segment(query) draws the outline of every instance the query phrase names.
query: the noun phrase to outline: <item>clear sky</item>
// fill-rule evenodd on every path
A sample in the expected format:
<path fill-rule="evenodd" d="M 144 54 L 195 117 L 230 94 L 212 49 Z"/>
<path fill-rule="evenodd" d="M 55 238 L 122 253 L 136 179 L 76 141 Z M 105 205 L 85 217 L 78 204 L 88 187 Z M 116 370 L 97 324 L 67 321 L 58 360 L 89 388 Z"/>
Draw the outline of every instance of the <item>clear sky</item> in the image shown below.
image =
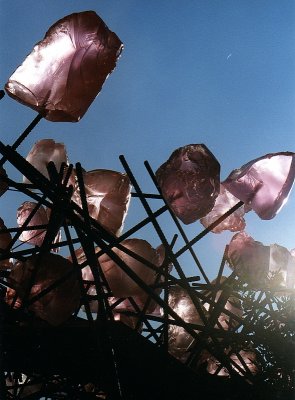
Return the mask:
<path fill-rule="evenodd" d="M 143 160 L 148 160 L 153 168 L 157 169 L 177 147 L 192 143 L 204 143 L 214 154 L 221 164 L 221 178 L 225 179 L 232 170 L 255 158 L 270 152 L 295 151 L 295 2 L 291 0 L 148 0 L 80 0 L 0 0 L 0 74 L 2 87 L 16 68 L 55 21 L 73 12 L 94 10 L 121 39 L 125 48 L 115 70 L 86 114 L 79 123 L 54 123 L 43 120 L 19 150 L 25 156 L 36 141 L 46 137 L 65 143 L 71 163 L 80 161 L 85 169 L 105 168 L 123 170 L 117 157 L 124 154 L 144 190 L 154 190 L 143 165 Z M 295 248 L 295 197 L 294 192 L 280 214 L 273 221 L 261 221 L 255 213 L 246 214 L 247 232 L 265 244 L 278 243 L 290 249 Z M 0 105 L 1 129 L 0 139 L 9 145 L 35 116 L 35 112 L 5 96 Z M 230 239 L 231 234 L 226 233 L 219 235 L 210 234 L 196 249 L 202 261 L 212 267 L 221 257 L 223 245 Z M 19 205 L 12 202 L 8 195 L 0 199 L 0 215 L 10 224 L 15 224 L 15 210 Z M 197 222 L 186 228 L 190 238 L 201 231 L 203 227 Z M 126 222 L 127 227 L 138 219 L 135 203 Z"/>

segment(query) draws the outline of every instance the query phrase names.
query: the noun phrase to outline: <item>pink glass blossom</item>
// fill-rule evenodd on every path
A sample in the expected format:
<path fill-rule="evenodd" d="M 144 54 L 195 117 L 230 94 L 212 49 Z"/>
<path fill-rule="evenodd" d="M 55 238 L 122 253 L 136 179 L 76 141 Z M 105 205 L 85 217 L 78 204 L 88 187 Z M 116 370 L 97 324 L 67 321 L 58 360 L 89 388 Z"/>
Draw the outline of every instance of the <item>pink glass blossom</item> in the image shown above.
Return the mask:
<path fill-rule="evenodd" d="M 203 322 L 196 308 L 187 292 L 179 286 L 175 286 L 170 288 L 169 293 L 168 303 L 174 312 L 187 323 L 191 323 L 199 325 L 203 325 Z M 184 362 L 188 359 L 189 355 L 189 348 L 192 344 L 194 342 L 194 338 L 182 327 L 177 325 L 169 324 L 168 333 L 168 349 L 169 353 L 182 362 Z"/>
<path fill-rule="evenodd" d="M 234 235 L 228 247 L 228 257 L 230 262 L 230 266 L 238 275 L 243 277 L 246 280 L 255 284 L 263 284 L 268 274 L 269 268 L 269 264 L 270 250 L 269 246 L 265 246 L 260 242 L 256 241 L 244 231 Z"/>
<path fill-rule="evenodd" d="M 180 148 L 174 151 L 168 160 L 164 164 L 160 166 L 156 173 L 156 177 L 163 196 L 174 213 L 183 223 L 187 224 L 191 223 L 204 216 L 212 209 L 219 192 L 220 178 L 219 180 L 220 165 L 214 156 L 204 144 L 192 144 Z"/>
<path fill-rule="evenodd" d="M 223 215 L 235 205 L 240 201 L 228 191 L 224 188 L 223 184 L 220 184 L 220 192 L 216 199 L 215 203 L 211 211 L 207 215 L 200 219 L 200 221 L 205 228 L 206 228 L 214 222 Z M 241 206 L 212 230 L 215 233 L 219 233 L 225 230 L 229 230 L 234 232 L 243 230 L 245 227 L 245 221 L 243 217 L 245 213 L 244 206 Z"/>
<path fill-rule="evenodd" d="M 93 11 L 86 11 L 69 15 L 58 21 L 48 30 L 43 40 L 36 44 L 21 66 L 11 76 L 5 87 L 8 94 L 18 101 L 32 108 L 43 115 L 48 121 L 65 121 L 74 122 L 79 121 L 100 91 L 106 79 L 116 66 L 116 62 L 122 50 L 123 46 L 116 34 L 110 31 L 101 18 Z"/>
<path fill-rule="evenodd" d="M 1 250 L 6 250 L 10 244 L 10 243 L 12 239 L 11 234 L 8 232 L 3 232 L 5 233 L 0 233 L 0 256 L 1 254 Z M 0 270 L 3 269 L 7 269 L 11 268 L 12 264 L 11 265 L 10 259 L 3 259 L 5 260 L 0 260 Z M 3 220 L 0 217 L 0 230 L 2 229 L 6 229 L 6 227 Z"/>
<path fill-rule="evenodd" d="M 47 167 L 49 162 L 53 162 L 58 172 L 59 172 L 62 164 L 63 163 L 67 164 L 68 163 L 66 150 L 64 144 L 58 143 L 51 139 L 42 139 L 34 144 L 34 145 L 25 159 L 31 164 L 41 173 L 46 177 L 49 178 Z M 24 175 L 23 180 L 24 183 L 31 183 Z"/>
<path fill-rule="evenodd" d="M 282 288 L 291 289 L 295 289 L 295 258 L 291 250 L 291 252 L 286 248 L 277 244 L 270 244 L 270 255 L 269 272 L 270 276 L 274 275 L 274 277 L 279 274 L 280 280 L 278 283 Z M 281 293 L 283 296 L 284 292 Z"/>
<path fill-rule="evenodd" d="M 148 295 L 136 282 L 125 273 L 121 267 L 106 254 L 103 254 L 98 257 L 98 261 L 106 279 L 114 296 L 118 298 L 127 297 L 132 297 L 137 296 L 137 303 L 144 303 Z M 141 239 L 132 238 L 121 241 L 121 245 L 155 266 L 156 267 L 160 267 L 163 262 L 163 256 L 162 245 L 155 249 L 146 241 Z M 147 285 L 152 285 L 155 281 L 157 273 L 147 266 L 142 262 L 127 254 L 123 251 L 115 247 L 112 250 L 116 256 L 117 256 Z M 88 281 L 94 281 L 93 275 L 89 266 L 85 266 L 82 270 L 82 279 Z M 87 260 L 82 249 L 77 249 L 76 254 L 78 263 L 81 264 Z M 95 250 L 97 254 L 100 250 L 97 246 Z"/>
<path fill-rule="evenodd" d="M 9 283 L 14 289 L 8 287 L 6 295 L 6 302 L 13 305 L 15 294 L 17 298 L 13 308 L 19 308 L 22 304 L 27 287 L 31 281 L 32 271 L 37 267 L 37 272 L 29 296 L 30 299 L 38 294 L 55 282 L 73 270 L 73 264 L 65 258 L 55 254 L 48 253 L 41 255 L 31 256 L 23 263 L 19 262 L 11 272 L 9 276 Z M 33 311 L 37 316 L 53 325 L 58 325 L 66 321 L 71 315 L 79 304 L 80 294 L 79 284 L 77 279 L 76 274 L 72 274 L 62 283 L 53 290 L 30 305 L 29 310 Z"/>
<path fill-rule="evenodd" d="M 3 178 L 7 178 L 7 175 L 5 169 L 2 167 L 0 167 L 0 197 L 6 192 L 8 188 L 8 184 L 7 183 Z"/>
<path fill-rule="evenodd" d="M 85 189 L 87 203 L 90 216 L 100 223 L 103 227 L 113 234 L 118 235 L 121 233 L 128 209 L 131 197 L 131 188 L 130 181 L 127 175 L 119 172 L 108 170 L 99 169 L 83 173 L 83 178 Z M 77 183 L 76 185 L 73 199 L 77 204 L 81 206 L 81 201 Z"/>
<path fill-rule="evenodd" d="M 272 153 L 256 159 L 247 163 L 240 168 L 233 171 L 223 183 L 227 190 L 246 204 L 248 208 L 252 209 L 258 214 L 261 219 L 272 219 L 280 210 L 287 200 L 295 178 L 295 153 L 287 152 L 281 152 L 279 153 Z"/>
<path fill-rule="evenodd" d="M 252 375 L 256 375 L 259 371 L 259 367 L 257 364 L 257 360 L 256 353 L 251 350 L 241 350 L 238 354 L 246 365 L 247 370 L 244 365 L 240 360 L 237 354 L 233 352 L 229 358 L 243 370 L 241 371 L 234 365 L 232 365 L 233 369 L 240 375 L 246 374 L 249 370 Z M 207 371 L 211 374 L 217 374 L 218 376 L 229 377 L 229 371 L 224 367 L 220 368 L 220 363 L 214 356 L 210 356 L 207 360 Z M 217 372 L 218 368 L 219 370 L 218 374 Z"/>
<path fill-rule="evenodd" d="M 20 241 L 31 243 L 29 244 L 40 246 L 42 243 L 46 232 L 46 228 L 42 228 L 44 229 L 39 229 L 35 230 L 35 229 L 23 231 L 19 238 Z M 20 206 L 17 211 L 17 222 L 19 227 L 21 227 L 29 216 L 33 211 L 37 205 L 37 203 L 27 201 Z M 40 206 L 30 221 L 27 227 L 38 225 L 43 225 L 48 224 L 48 216 L 43 206 Z"/>
<path fill-rule="evenodd" d="M 114 296 L 119 298 L 123 297 L 136 296 L 141 300 L 142 304 L 147 297 L 147 293 L 131 278 L 106 254 L 103 254 L 99 259 L 102 270 L 107 280 L 111 290 Z M 131 238 L 133 239 L 127 239 L 121 242 L 122 246 L 151 263 L 156 267 L 159 267 L 163 262 L 161 255 L 157 249 L 154 249 L 146 240 Z M 155 281 L 156 277 L 156 273 L 143 262 L 137 260 L 123 251 L 116 248 L 113 248 L 114 253 L 147 285 L 152 285 Z"/>
<path fill-rule="evenodd" d="M 221 311 L 218 317 L 218 321 L 221 327 L 225 330 L 229 330 L 235 327 L 239 324 L 238 320 L 233 317 L 236 316 L 239 318 L 242 318 L 243 312 L 242 308 L 241 303 L 238 298 L 234 296 L 230 296 L 227 300 L 224 306 L 224 310 L 229 311 L 233 316 L 228 315 L 228 314 Z M 203 304 L 209 315 L 214 309 L 214 303 L 217 303 L 219 299 L 222 294 L 222 290 L 218 290 L 217 292 L 206 292 L 206 296 L 211 302 L 204 302 Z M 220 283 L 223 283 L 226 279 L 226 277 L 221 277 Z M 216 280 L 212 281 L 212 285 L 216 285 Z M 217 324 L 216 327 L 220 327 Z"/>

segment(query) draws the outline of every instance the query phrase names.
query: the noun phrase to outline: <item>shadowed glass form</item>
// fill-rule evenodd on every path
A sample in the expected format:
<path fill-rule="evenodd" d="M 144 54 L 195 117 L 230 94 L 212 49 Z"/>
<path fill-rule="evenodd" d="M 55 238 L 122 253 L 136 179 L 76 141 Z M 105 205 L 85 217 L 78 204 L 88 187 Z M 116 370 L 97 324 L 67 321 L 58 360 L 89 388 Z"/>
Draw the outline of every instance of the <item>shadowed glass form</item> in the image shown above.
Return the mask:
<path fill-rule="evenodd" d="M 205 228 L 206 228 L 227 212 L 229 210 L 238 203 L 239 200 L 228 191 L 224 188 L 223 184 L 220 184 L 220 192 L 216 199 L 215 203 L 211 211 L 207 215 L 200 219 L 200 221 Z M 229 230 L 234 232 L 243 230 L 245 227 L 244 213 L 245 214 L 244 206 L 243 205 L 240 207 L 214 228 L 213 227 L 212 232 L 216 233 L 220 233 L 225 230 Z"/>
<path fill-rule="evenodd" d="M 204 291 L 203 293 L 209 301 L 203 303 L 204 307 L 208 312 L 209 315 L 216 314 L 214 310 L 216 303 L 220 302 L 220 297 L 222 296 L 221 300 L 224 301 L 224 295 L 226 296 L 226 300 L 224 303 L 224 308 L 221 308 L 227 312 L 219 311 L 221 312 L 217 312 L 218 316 L 218 324 L 214 327 L 218 328 L 220 326 L 225 330 L 230 330 L 234 328 L 239 324 L 238 319 L 235 319 L 235 315 L 236 316 L 241 319 L 243 314 L 242 306 L 240 301 L 237 297 L 233 296 L 227 296 L 226 290 L 224 294 L 222 290 L 214 290 L 210 291 Z M 219 279 L 219 284 L 223 283 L 227 278 L 222 276 L 220 280 Z M 214 289 L 217 282 L 215 279 L 211 283 Z"/>
<path fill-rule="evenodd" d="M 269 270 L 270 246 L 265 246 L 260 242 L 256 241 L 244 231 L 234 235 L 228 247 L 228 257 L 230 262 L 230 266 L 237 274 L 237 275 L 254 284 L 264 284 Z"/>
<path fill-rule="evenodd" d="M 126 174 L 110 170 L 98 169 L 83 173 L 83 178 L 89 215 L 101 224 L 108 231 L 116 235 L 120 235 L 127 214 L 131 196 L 131 186 L 129 178 Z M 76 203 L 81 206 L 81 200 L 78 185 L 76 182 L 73 199 Z"/>
<path fill-rule="evenodd" d="M 247 163 L 240 168 L 233 171 L 223 183 L 227 190 L 239 199 L 244 202 L 247 207 L 254 210 L 258 214 L 261 219 L 272 219 L 280 210 L 287 200 L 295 178 L 295 154 L 292 152 L 281 152 L 268 154 Z"/>
<path fill-rule="evenodd" d="M 74 268 L 72 263 L 68 260 L 58 255 L 50 253 L 46 253 L 30 257 L 24 262 L 18 262 L 10 274 L 8 280 L 11 287 L 7 289 L 5 302 L 12 305 L 16 296 L 15 308 L 21 307 L 27 290 L 32 278 L 33 271 L 36 269 L 36 274 L 29 295 L 29 299 L 37 295 L 52 284 L 69 273 Z M 37 316 L 53 325 L 59 325 L 67 320 L 78 306 L 80 298 L 80 290 L 77 275 L 73 272 L 65 281 L 33 303 L 29 306 L 29 310 L 33 311 Z"/>
<path fill-rule="evenodd" d="M 168 303 L 174 312 L 187 323 L 190 323 L 199 325 L 203 325 L 203 322 L 190 296 L 184 289 L 179 286 L 174 286 L 170 288 L 169 293 Z M 168 349 L 169 353 L 182 362 L 186 362 L 190 354 L 189 350 L 195 339 L 182 327 L 174 324 L 169 324 L 168 333 Z M 201 303 L 200 306 L 202 308 Z"/>
<path fill-rule="evenodd" d="M 7 178 L 7 176 L 6 172 L 4 168 L 0 166 L 0 197 L 6 192 L 8 188 L 8 184 L 7 183 L 3 178 Z"/>
<path fill-rule="evenodd" d="M 146 292 L 111 258 L 107 254 L 103 254 L 97 258 L 99 263 L 113 295 L 118 298 L 125 297 L 130 297 L 137 296 L 139 301 L 144 302 L 148 296 Z M 120 243 L 123 247 L 139 256 L 156 267 L 160 267 L 163 261 L 163 254 L 161 248 L 154 249 L 147 241 L 140 239 L 133 238 L 124 240 Z M 113 249 L 114 254 L 120 258 L 146 285 L 152 285 L 155 281 L 157 274 L 154 270 L 147 266 L 144 261 L 142 262 L 127 254 L 122 250 L 115 247 Z M 82 269 L 82 274 L 83 280 L 92 281 L 94 280 L 90 267 L 88 265 Z M 79 263 L 85 261 L 85 257 L 84 252 L 79 249 Z M 100 249 L 96 248 L 96 254 Z"/>
<path fill-rule="evenodd" d="M 257 362 L 256 352 L 252 350 L 242 350 L 238 353 L 234 353 L 230 354 L 230 359 L 242 369 L 241 371 L 234 365 L 232 365 L 233 369 L 240 375 L 247 373 L 248 369 L 252 375 L 256 375 L 259 371 L 259 366 Z M 210 374 L 214 374 L 225 377 L 230 377 L 228 370 L 224 367 L 220 367 L 220 362 L 213 356 L 209 356 L 207 360 L 207 370 Z M 239 359 L 242 358 L 243 362 Z"/>
<path fill-rule="evenodd" d="M 23 231 L 19 238 L 20 241 L 26 242 L 37 246 L 41 246 L 45 236 L 46 228 L 41 229 L 35 229 Z M 20 228 L 37 206 L 37 203 L 27 201 L 20 206 L 17 211 L 17 223 Z M 43 225 L 48 224 L 48 216 L 44 207 L 40 206 L 35 213 L 27 226 L 29 227 L 32 226 L 32 229 L 36 225 Z"/>
<path fill-rule="evenodd" d="M 256 241 L 244 232 L 240 232 L 234 236 L 229 244 L 228 251 L 228 255 L 230 262 L 230 266 L 234 269 L 237 274 L 258 287 L 266 283 L 266 280 L 269 279 L 269 283 L 273 287 L 278 289 L 277 294 L 285 295 L 284 289 L 293 289 L 295 285 L 295 258 L 291 252 L 286 248 L 277 244 L 273 244 L 266 246 L 261 243 Z"/>
<path fill-rule="evenodd" d="M 212 208 L 219 193 L 220 179 L 220 165 L 214 156 L 204 144 L 192 144 L 180 148 L 174 151 L 168 160 L 164 164 L 160 166 L 156 173 L 156 177 L 163 196 L 174 213 L 183 223 L 188 224 L 193 222 L 206 215 Z"/>
<path fill-rule="evenodd" d="M 123 47 L 122 43 L 115 33 L 111 32 L 100 17 L 93 11 L 86 11 L 69 15 L 58 21 L 50 27 L 42 41 L 38 42 L 22 64 L 11 76 L 5 86 L 7 93 L 16 100 L 32 108 L 43 115 L 47 120 L 63 122 L 63 121 L 76 122 L 83 116 L 101 89 L 103 84 L 108 76 L 113 70 Z"/>
<path fill-rule="evenodd" d="M 1 252 L 6 250 L 10 244 L 10 243 L 12 239 L 11 234 L 8 232 L 2 232 L 4 233 L 0 233 L 0 254 L 1 256 Z M 3 269 L 10 269 L 12 264 L 9 258 L 8 259 L 0 260 L 0 270 Z M 0 217 L 0 230 L 3 229 L 7 229 L 5 225 L 3 220 Z"/>
<path fill-rule="evenodd" d="M 58 172 L 60 171 L 61 166 L 63 163 L 68 164 L 66 149 L 63 143 L 58 143 L 51 139 L 42 139 L 34 144 L 32 148 L 26 158 L 26 160 L 38 170 L 42 174 L 48 179 L 49 177 L 47 166 L 49 162 L 53 162 Z M 23 175 L 23 183 L 30 183 L 30 181 Z"/>

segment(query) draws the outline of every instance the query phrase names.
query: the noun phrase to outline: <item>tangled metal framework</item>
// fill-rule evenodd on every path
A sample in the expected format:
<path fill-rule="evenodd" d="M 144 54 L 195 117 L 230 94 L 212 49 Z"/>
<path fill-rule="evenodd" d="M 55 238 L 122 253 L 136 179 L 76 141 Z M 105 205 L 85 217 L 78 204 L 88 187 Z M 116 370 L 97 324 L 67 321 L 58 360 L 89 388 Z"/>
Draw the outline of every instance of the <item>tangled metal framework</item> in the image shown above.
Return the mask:
<path fill-rule="evenodd" d="M 162 196 L 150 164 L 145 162 L 146 169 L 155 186 L 156 195 L 143 192 L 124 156 L 119 157 L 133 187 L 132 196 L 139 200 L 146 213 L 146 217 L 119 237 L 115 237 L 89 215 L 83 181 L 82 167 L 79 163 L 75 165 L 82 207 L 78 206 L 71 198 L 73 188 L 67 184 L 74 165 L 64 166 L 58 172 L 52 162 L 48 164 L 49 180 L 18 153 L 17 148 L 42 118 L 39 114 L 12 146 L 0 142 L 0 166 L 11 165 L 29 180 L 30 184 L 19 183 L 4 175 L 0 178 L 11 188 L 51 210 L 48 224 L 35 226 L 33 230 L 47 229 L 41 247 L 14 247 L 23 231 L 32 230 L 30 222 L 34 214 L 34 209 L 21 227 L 2 228 L 0 234 L 9 233 L 14 235 L 8 248 L 0 251 L 0 260 L 12 259 L 22 261 L 33 255 L 37 257 L 29 282 L 22 296 L 22 306 L 15 308 L 18 292 L 10 304 L 4 301 L 7 288 L 17 289 L 9 282 L 9 270 L 0 270 L 1 303 L 0 392 L 1 399 L 174 399 L 196 399 L 198 393 L 210 398 L 266 398 L 276 391 L 276 398 L 291 398 L 294 388 L 294 290 L 289 290 L 285 297 L 278 296 L 277 288 L 270 285 L 255 290 L 233 272 L 228 278 L 223 277 L 224 266 L 229 262 L 226 248 L 215 281 L 210 281 L 195 252 L 193 246 L 244 203 L 239 202 L 219 219 L 192 239 L 188 238 L 181 224 L 171 211 Z M 52 326 L 36 316 L 30 306 L 54 291 L 73 276 L 79 282 L 80 292 L 79 304 L 70 319 L 59 326 Z M 109 257 L 147 294 L 144 306 L 140 308 L 132 297 L 128 298 L 131 308 L 119 310 L 119 314 L 132 321 L 132 328 L 114 319 L 114 311 L 125 299 L 118 299 L 113 303 L 108 300 L 113 296 L 97 259 L 103 253 Z M 38 261 L 57 248 L 72 258 L 72 269 L 34 295 L 30 294 L 38 269 Z M 121 244 L 123 241 L 149 226 L 165 248 L 164 260 L 160 268 Z M 148 285 L 113 250 L 118 249 L 155 272 L 154 285 Z M 191 319 L 174 307 L 170 294 L 179 289 L 190 308 Z M 175 223 L 176 234 L 168 238 L 158 219 L 167 212 Z M 181 261 L 184 254 L 189 254 L 201 276 L 187 276 Z M 82 279 L 81 270 L 90 265 L 94 280 L 94 292 L 89 291 L 90 283 Z M 184 341 L 186 351 L 172 351 L 178 336 Z M 226 305 L 234 300 L 243 313 L 236 313 Z M 81 262 L 75 252 L 78 247 L 82 247 L 86 258 Z M 156 199 L 162 204 L 155 212 L 149 202 Z M 148 312 L 152 301 L 160 312 Z M 62 239 L 55 244 L 56 235 L 62 229 Z M 179 237 L 184 245 L 176 250 Z M 97 254 L 96 245 L 101 249 Z"/>

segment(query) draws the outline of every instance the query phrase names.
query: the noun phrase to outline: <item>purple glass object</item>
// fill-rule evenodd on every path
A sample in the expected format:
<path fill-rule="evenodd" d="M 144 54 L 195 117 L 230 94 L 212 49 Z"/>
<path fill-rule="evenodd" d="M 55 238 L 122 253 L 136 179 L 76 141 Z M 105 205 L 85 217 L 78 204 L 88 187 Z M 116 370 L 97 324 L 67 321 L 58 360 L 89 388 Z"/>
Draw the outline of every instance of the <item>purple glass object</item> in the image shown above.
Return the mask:
<path fill-rule="evenodd" d="M 207 215 L 200 219 L 203 226 L 207 228 L 210 225 L 223 215 L 235 205 L 240 201 L 228 191 L 224 188 L 223 184 L 220 184 L 220 192 L 211 211 Z M 220 233 L 225 230 L 229 230 L 234 232 L 243 230 L 245 227 L 245 221 L 243 217 L 245 213 L 244 206 L 242 206 L 239 208 L 224 220 L 211 231 L 215 233 Z"/>
<path fill-rule="evenodd" d="M 280 281 L 278 282 L 282 288 L 291 289 L 295 289 L 295 258 L 293 255 L 292 250 L 291 252 L 286 248 L 277 244 L 270 244 L 270 257 L 269 270 L 270 274 L 280 274 Z M 282 295 L 286 294 L 282 291 Z"/>
<path fill-rule="evenodd" d="M 10 243 L 12 239 L 11 234 L 8 232 L 4 232 L 6 233 L 0 233 L 0 253 L 1 255 L 1 250 L 6 250 L 10 244 Z M 10 260 L 11 259 L 3 259 L 5 260 L 0 260 L 0 270 L 3 269 L 7 269 L 11 268 L 12 264 Z M 6 227 L 3 220 L 0 217 L 0 230 L 2 229 L 6 229 Z"/>
<path fill-rule="evenodd" d="M 238 318 L 242 318 L 243 312 L 241 303 L 239 299 L 234 296 L 229 296 L 224 306 L 224 310 L 225 310 L 238 317 Z M 204 308 L 206 309 L 209 315 L 214 313 L 214 305 L 218 302 L 220 297 L 222 294 L 222 289 L 217 291 L 203 291 L 209 301 L 203 303 Z M 229 330 L 235 328 L 239 324 L 238 320 L 224 312 L 220 312 L 218 317 L 218 321 L 221 326 L 224 330 Z M 223 283 L 227 278 L 222 276 L 219 283 Z M 216 284 L 216 280 L 214 280 L 210 283 L 215 286 Z M 216 329 L 220 325 L 216 324 Z"/>
<path fill-rule="evenodd" d="M 14 305 L 14 309 L 21 306 L 25 295 L 26 288 L 30 283 L 33 270 L 38 266 L 35 278 L 29 296 L 30 300 L 59 279 L 67 275 L 67 279 L 57 287 L 30 305 L 29 309 L 34 312 L 37 316 L 53 325 L 58 325 L 66 321 L 75 310 L 79 303 L 80 297 L 80 290 L 79 283 L 75 274 L 68 275 L 73 268 L 73 264 L 68 260 L 58 255 L 50 253 L 43 253 L 45 254 L 29 257 L 24 263 L 18 262 L 10 274 L 8 279 L 11 286 L 7 289 L 5 301 L 9 304 L 13 304 L 15 294 L 17 294 L 17 299 Z"/>
<path fill-rule="evenodd" d="M 63 163 L 67 164 L 68 163 L 66 151 L 64 144 L 55 142 L 53 139 L 42 139 L 34 144 L 34 145 L 25 159 L 32 165 L 41 173 L 46 177 L 49 178 L 47 167 L 49 162 L 53 162 L 58 172 L 59 172 L 62 164 Z M 31 183 L 24 175 L 23 180 L 24 183 Z"/>
<path fill-rule="evenodd" d="M 258 285 L 265 283 L 269 270 L 270 248 L 269 246 L 265 246 L 260 242 L 256 241 L 244 231 L 234 235 L 228 247 L 228 256 L 230 263 L 230 267 L 232 267 L 237 274 L 253 284 Z"/>
<path fill-rule="evenodd" d="M 261 219 L 272 219 L 280 210 L 287 200 L 295 178 L 295 153 L 291 152 L 281 152 L 268 154 L 249 162 L 240 168 L 233 171 L 223 183 L 226 189 L 252 209 L 258 214 Z"/>
<path fill-rule="evenodd" d="M 168 303 L 174 312 L 187 323 L 191 323 L 199 325 L 203 325 L 202 320 L 195 306 L 188 293 L 184 289 L 179 286 L 174 286 L 170 288 L 169 293 Z M 168 347 L 169 353 L 182 362 L 186 362 L 190 354 L 189 347 L 194 343 L 194 338 L 182 327 L 174 324 L 170 324 L 168 330 Z"/>
<path fill-rule="evenodd" d="M 0 166 L 0 197 L 7 191 L 8 187 L 9 187 L 7 183 L 3 178 L 7 178 L 7 176 L 6 172 L 4 168 Z"/>
<path fill-rule="evenodd" d="M 192 144 L 180 148 L 174 151 L 166 163 L 160 166 L 156 173 L 156 177 L 163 196 L 174 213 L 183 223 L 187 224 L 191 223 L 204 216 L 210 211 L 214 205 L 216 197 L 218 196 L 220 183 L 220 165 L 214 156 L 204 144 Z"/>
<path fill-rule="evenodd" d="M 108 170 L 99 169 L 83 173 L 83 179 L 85 190 L 87 203 L 90 216 L 96 220 L 106 229 L 110 232 L 116 235 L 120 234 L 123 228 L 124 221 L 126 217 L 131 197 L 131 188 L 130 181 L 127 175 L 119 172 Z M 77 204 L 81 206 L 81 200 L 77 182 L 76 184 L 73 199 Z"/>
<path fill-rule="evenodd" d="M 41 113 L 47 120 L 63 122 L 75 122 L 79 121 L 100 91 L 106 79 L 116 66 L 116 62 L 122 50 L 123 46 L 116 34 L 110 31 L 101 18 L 93 11 L 86 11 L 69 15 L 58 21 L 49 28 L 43 40 L 36 44 L 21 66 L 11 76 L 5 86 L 6 91 L 11 97 Z"/>
<path fill-rule="evenodd" d="M 23 231 L 18 240 L 29 243 L 33 245 L 41 246 L 45 236 L 46 228 L 42 229 L 35 229 Z M 17 211 L 17 222 L 19 227 L 21 227 L 29 216 L 33 211 L 37 205 L 37 203 L 27 201 L 20 206 Z M 32 226 L 32 229 L 36 225 L 42 225 L 48 224 L 49 219 L 45 209 L 43 206 L 40 206 L 34 215 L 29 222 L 28 227 Z"/>

